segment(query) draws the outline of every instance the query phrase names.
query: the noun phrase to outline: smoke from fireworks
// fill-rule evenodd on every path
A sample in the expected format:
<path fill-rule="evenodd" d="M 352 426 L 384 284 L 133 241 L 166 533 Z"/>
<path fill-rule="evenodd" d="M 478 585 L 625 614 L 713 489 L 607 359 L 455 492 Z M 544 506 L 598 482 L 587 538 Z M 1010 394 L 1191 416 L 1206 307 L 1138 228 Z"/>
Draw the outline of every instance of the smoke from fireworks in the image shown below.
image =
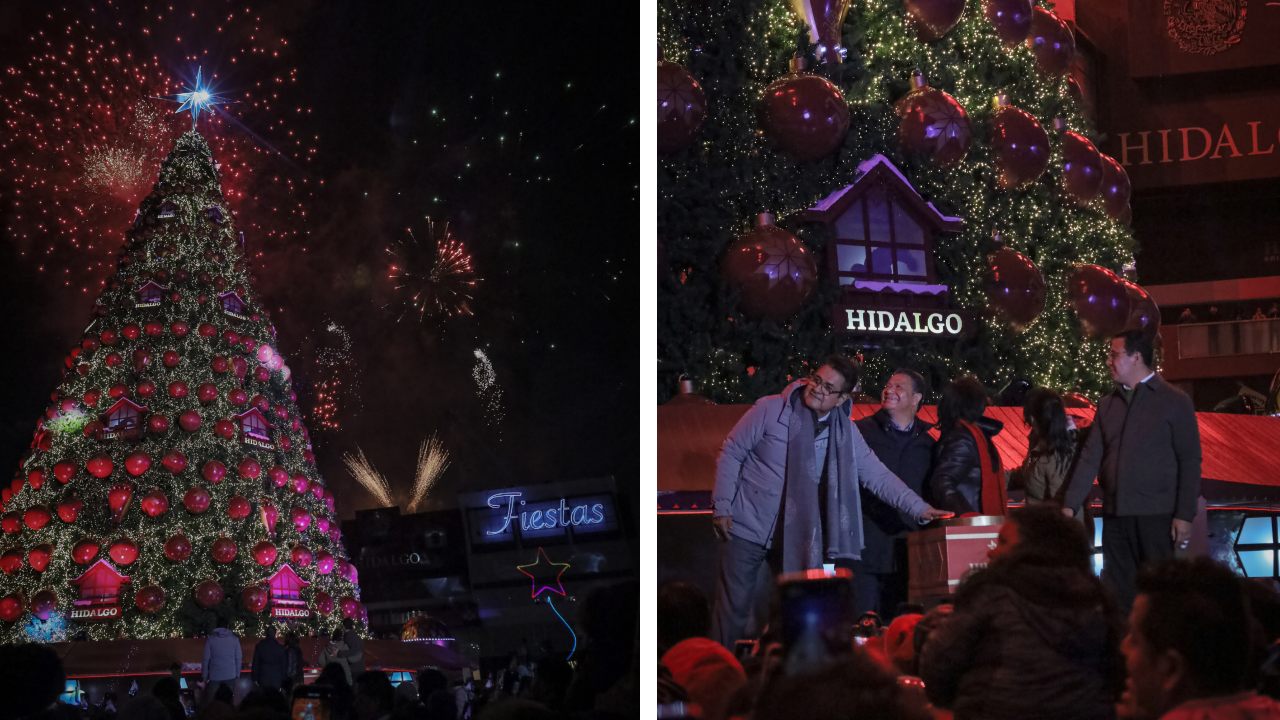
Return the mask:
<path fill-rule="evenodd" d="M 358 456 L 347 453 L 343 455 L 342 459 L 352 477 L 376 499 L 382 507 L 389 507 L 395 505 L 387 479 L 373 467 L 361 449 L 357 448 Z"/>
<path fill-rule="evenodd" d="M 500 441 L 502 424 L 504 413 L 502 405 L 502 389 L 497 383 L 496 373 L 490 360 L 484 350 L 477 348 L 474 352 L 476 362 L 472 370 L 472 375 L 477 387 L 477 396 L 482 403 L 486 423 L 495 434 L 496 438 Z"/>
<path fill-rule="evenodd" d="M 449 452 L 434 434 L 422 443 L 419 451 L 414 484 L 412 490 L 408 512 L 415 512 L 423 503 L 429 493 L 434 487 L 439 478 L 450 465 Z"/>
<path fill-rule="evenodd" d="M 253 242 L 251 256 L 262 265 L 270 251 L 298 251 L 306 237 L 306 204 L 311 196 L 310 180 L 298 171 L 315 157 L 315 136 L 295 131 L 290 123 L 310 113 L 310 108 L 280 97 L 297 79 L 296 69 L 287 64 L 288 41 L 244 4 L 220 0 L 177 9 L 171 4 L 72 1 L 40 13 L 25 13 L 32 28 L 24 49 L 28 56 L 0 76 L 0 104 L 6 116 L 0 138 L 0 192 L 8 205 L 6 236 L 39 272 L 54 274 L 62 285 L 88 294 L 103 287 L 138 202 L 155 180 L 160 162 L 189 121 L 157 98 L 170 97 L 191 79 L 174 75 L 202 62 L 218 82 L 209 57 L 225 58 L 222 69 L 235 68 L 237 78 L 261 77 L 248 88 L 219 84 L 236 102 L 200 125 L 220 164 L 223 190 L 237 217 L 237 223 Z"/>
<path fill-rule="evenodd" d="M 481 280 L 474 271 L 471 257 L 463 243 L 452 236 L 448 222 L 437 224 L 427 218 L 428 237 L 432 239 L 426 244 L 419 242 L 411 229 L 407 229 L 407 238 L 396 241 L 385 249 L 389 257 L 388 277 L 395 283 L 395 289 L 400 298 L 400 320 L 406 315 L 415 315 L 420 322 L 431 316 L 443 318 L 473 314 L 471 307 L 474 291 Z"/>

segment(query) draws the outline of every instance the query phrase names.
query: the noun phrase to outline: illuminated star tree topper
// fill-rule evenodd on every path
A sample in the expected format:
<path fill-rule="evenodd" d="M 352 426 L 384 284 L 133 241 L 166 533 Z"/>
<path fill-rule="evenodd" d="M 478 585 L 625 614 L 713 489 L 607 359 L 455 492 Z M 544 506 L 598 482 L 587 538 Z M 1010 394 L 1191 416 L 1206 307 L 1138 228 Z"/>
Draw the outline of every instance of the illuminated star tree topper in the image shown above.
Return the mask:
<path fill-rule="evenodd" d="M 176 97 L 180 105 L 175 112 L 180 113 L 184 111 L 190 111 L 192 116 L 192 127 L 194 130 L 201 110 L 212 112 L 216 104 L 225 104 L 225 100 L 220 96 L 214 93 L 209 86 L 205 84 L 202 78 L 202 68 L 198 68 L 194 87 L 188 92 L 179 93 Z"/>

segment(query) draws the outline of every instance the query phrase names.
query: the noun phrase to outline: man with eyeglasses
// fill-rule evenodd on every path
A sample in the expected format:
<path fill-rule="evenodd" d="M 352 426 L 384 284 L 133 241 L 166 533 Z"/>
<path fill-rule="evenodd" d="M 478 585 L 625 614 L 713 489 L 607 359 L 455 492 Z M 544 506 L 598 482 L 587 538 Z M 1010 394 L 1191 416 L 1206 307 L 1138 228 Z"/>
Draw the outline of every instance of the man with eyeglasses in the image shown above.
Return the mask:
<path fill-rule="evenodd" d="M 756 589 L 756 580 L 762 564 L 767 563 L 775 574 L 844 565 L 859 559 L 863 546 L 860 488 L 865 488 L 889 505 L 922 525 L 952 515 L 929 505 L 882 464 L 851 421 L 852 395 L 860 384 L 860 368 L 845 356 L 831 356 L 805 380 L 790 384 L 781 394 L 762 397 L 737 423 L 724 442 L 718 459 L 713 497 L 713 528 L 721 547 L 712 631 L 714 638 L 732 650 L 743 631 Z"/>

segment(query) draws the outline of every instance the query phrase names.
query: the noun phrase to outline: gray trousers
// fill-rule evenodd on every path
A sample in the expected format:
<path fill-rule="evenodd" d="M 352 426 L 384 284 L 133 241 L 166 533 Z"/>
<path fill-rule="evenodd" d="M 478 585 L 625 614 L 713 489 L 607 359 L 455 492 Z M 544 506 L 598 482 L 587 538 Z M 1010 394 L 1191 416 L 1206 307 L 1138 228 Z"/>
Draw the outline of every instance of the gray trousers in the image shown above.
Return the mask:
<path fill-rule="evenodd" d="M 757 606 L 761 590 L 760 575 L 763 567 L 768 567 L 770 575 L 774 574 L 777 554 L 766 547 L 731 535 L 729 540 L 720 543 L 720 564 L 716 587 L 712 623 L 712 637 L 732 652 L 735 644 L 742 636 L 753 607 Z"/>

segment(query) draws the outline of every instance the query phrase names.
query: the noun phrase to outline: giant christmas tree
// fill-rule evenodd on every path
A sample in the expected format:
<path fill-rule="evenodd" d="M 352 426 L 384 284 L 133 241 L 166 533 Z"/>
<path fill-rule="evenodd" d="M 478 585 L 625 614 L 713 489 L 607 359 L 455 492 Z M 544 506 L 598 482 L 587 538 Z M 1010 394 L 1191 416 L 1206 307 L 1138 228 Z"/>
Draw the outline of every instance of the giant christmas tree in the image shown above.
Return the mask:
<path fill-rule="evenodd" d="M 1126 313 L 1151 313 L 1150 299 L 1114 274 L 1132 262 L 1132 236 L 1127 227 L 1128 181 L 1119 165 L 1097 151 L 1073 71 L 1074 38 L 1048 4 L 1031 0 L 660 0 L 658 66 L 659 401 L 677 389 L 675 379 L 688 374 L 719 402 L 744 400 L 777 391 L 789 380 L 809 372 L 807 363 L 835 350 L 864 355 L 872 388 L 896 366 L 921 368 L 935 387 L 962 372 L 976 373 L 988 386 L 996 389 L 1013 379 L 1093 394 L 1107 386 L 1104 335 L 1135 323 L 1149 327 L 1151 316 L 1125 322 Z M 909 311 L 945 298 L 945 308 L 971 313 L 973 331 L 942 339 L 903 329 L 895 336 L 843 333 L 831 310 L 854 289 L 876 302 L 906 304 Z M 907 195 L 918 194 L 918 210 L 881 203 L 882 217 L 851 228 L 813 222 L 814 208 L 879 164 L 898 172 Z M 901 248 L 920 239 L 905 239 L 900 229 L 908 213 L 934 214 L 942 230 L 929 239 L 933 244 L 926 281 L 923 254 Z M 761 212 L 778 217 L 776 227 L 753 230 Z M 810 68 L 789 74 L 789 62 L 798 53 Z M 867 242 L 833 251 L 833 242 Z M 868 214 L 876 209 L 874 195 L 867 195 Z"/>
<path fill-rule="evenodd" d="M 194 130 L 183 135 L 162 165 L 157 184 L 139 208 L 114 274 L 96 303 L 94 318 L 66 360 L 67 372 L 38 423 L 31 447 L 9 486 L 0 491 L 3 533 L 0 551 L 0 642 L 55 639 L 84 633 L 91 639 L 182 637 L 210 629 L 220 614 L 242 632 L 257 633 L 269 622 L 288 622 L 309 630 L 332 628 L 342 617 L 362 618 L 356 573 L 343 548 L 332 495 L 320 479 L 286 364 L 275 348 L 275 329 L 250 281 L 243 246 L 219 184 L 218 167 L 204 138 Z"/>

